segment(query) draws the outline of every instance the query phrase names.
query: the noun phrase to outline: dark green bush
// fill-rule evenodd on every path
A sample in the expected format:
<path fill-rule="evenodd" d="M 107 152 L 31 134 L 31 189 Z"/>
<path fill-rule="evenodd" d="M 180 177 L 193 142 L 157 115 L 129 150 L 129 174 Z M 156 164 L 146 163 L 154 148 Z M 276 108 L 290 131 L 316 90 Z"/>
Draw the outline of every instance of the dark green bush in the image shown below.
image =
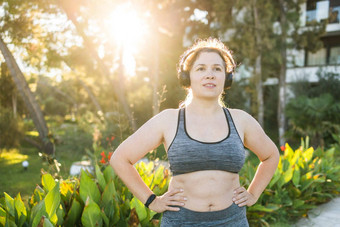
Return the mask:
<path fill-rule="evenodd" d="M 328 201 L 335 196 L 339 194 L 340 182 L 340 166 L 334 160 L 335 152 L 338 156 L 340 152 L 339 146 L 334 146 L 327 150 L 321 148 L 313 149 L 313 147 L 308 148 L 308 138 L 306 143 L 302 142 L 302 145 L 294 151 L 287 143 L 285 146 L 284 153 L 280 159 L 279 165 L 270 183 L 260 197 L 257 203 L 253 206 L 248 208 L 247 215 L 250 223 L 254 226 L 265 226 L 269 223 L 282 222 L 292 222 L 302 217 L 307 216 L 307 212 L 317 205 Z M 255 173 L 257 167 L 249 162 L 243 170 L 241 176 L 244 176 L 241 181 L 248 186 Z"/>
<path fill-rule="evenodd" d="M 340 114 L 339 116 L 340 106 L 339 96 L 340 94 L 340 74 L 320 71 L 317 73 L 319 82 L 315 83 L 310 83 L 306 80 L 298 81 L 290 86 L 295 98 L 289 100 L 286 107 L 286 115 L 290 126 L 286 136 L 290 141 L 294 141 L 297 138 L 310 136 L 314 147 L 328 145 L 332 144 L 334 142 L 332 134 L 339 133 L 340 121 Z"/>
<path fill-rule="evenodd" d="M 36 226 L 40 224 L 48 226 L 117 226 L 121 227 L 128 226 L 159 226 L 161 214 L 146 209 L 142 203 L 133 196 L 107 163 L 108 158 L 103 151 L 102 168 L 95 164 L 95 171 L 93 175 L 82 171 L 80 178 L 73 178 L 65 180 L 56 180 L 49 174 L 43 174 L 42 179 L 42 184 L 35 189 L 27 207 L 23 203 L 19 194 L 13 199 L 7 193 L 0 201 L 0 226 Z M 339 156 L 339 143 L 325 151 L 320 148 L 315 150 L 303 142 L 301 146 L 294 151 L 286 144 L 284 153 L 281 157 L 279 165 L 270 183 L 255 205 L 248 207 L 247 216 L 251 226 L 267 226 L 271 223 L 293 221 L 307 215 L 308 211 L 317 205 L 328 201 L 333 197 L 339 194 L 340 182 L 340 164 L 335 162 L 334 155 Z M 162 166 L 155 166 L 154 161 L 147 164 L 140 162 L 135 166 L 144 181 L 157 195 L 163 194 L 168 188 L 170 178 L 169 171 Z M 240 173 L 242 185 L 248 186 L 255 173 L 257 164 L 249 160 Z"/>
<path fill-rule="evenodd" d="M 14 147 L 18 147 L 20 144 L 20 140 L 23 138 L 24 134 L 24 128 L 22 119 L 18 116 L 14 117 L 12 111 L 6 108 L 0 108 L 0 147 L 10 148 Z"/>

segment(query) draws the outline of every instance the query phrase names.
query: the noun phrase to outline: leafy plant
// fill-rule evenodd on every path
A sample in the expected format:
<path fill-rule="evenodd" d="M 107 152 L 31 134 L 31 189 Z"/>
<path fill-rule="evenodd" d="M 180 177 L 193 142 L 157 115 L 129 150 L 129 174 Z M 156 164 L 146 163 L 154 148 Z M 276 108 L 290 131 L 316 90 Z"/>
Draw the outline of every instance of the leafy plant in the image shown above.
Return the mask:
<path fill-rule="evenodd" d="M 323 146 L 335 142 L 332 137 L 332 134 L 338 133 L 336 128 L 340 126 L 340 118 L 339 114 L 340 107 L 340 103 L 338 98 L 340 94 L 340 90 L 338 88 L 340 85 L 340 73 L 325 72 L 320 69 L 317 74 L 318 78 L 318 84 L 312 84 L 305 80 L 298 81 L 298 82 L 291 85 L 291 90 L 296 98 L 289 100 L 286 109 L 287 116 L 291 127 L 286 136 L 291 138 L 291 139 L 309 136 L 312 138 L 313 145 L 318 145 Z"/>
<path fill-rule="evenodd" d="M 255 226 L 268 226 L 272 222 L 285 222 L 293 221 L 302 217 L 307 216 L 307 212 L 318 204 L 326 202 L 339 193 L 340 183 L 340 166 L 335 163 L 334 158 L 334 153 L 340 151 L 333 147 L 325 151 L 321 148 L 314 150 L 313 146 L 308 148 L 309 139 L 307 138 L 306 142 L 302 141 L 301 146 L 294 151 L 287 143 L 284 148 L 284 153 L 281 157 L 278 167 L 270 183 L 260 197 L 257 203 L 253 206 L 248 208 L 247 216 L 250 223 Z M 254 175 L 256 170 L 256 166 L 248 162 L 243 171 L 244 177 L 242 179 L 243 183 L 249 184 Z"/>
<path fill-rule="evenodd" d="M 93 175 L 82 170 L 79 178 L 75 177 L 65 180 L 61 179 L 57 180 L 47 173 L 43 174 L 40 185 L 36 187 L 29 201 L 28 207 L 25 206 L 19 193 L 15 198 L 11 198 L 6 192 L 0 200 L 0 226 L 36 226 L 40 225 L 53 226 L 141 226 L 158 226 L 162 215 L 148 209 L 137 199 L 131 193 L 108 164 L 107 155 L 104 151 L 101 155 L 104 161 L 95 166 L 95 171 Z M 307 215 L 307 212 L 318 204 L 326 202 L 339 193 L 340 183 L 340 166 L 334 157 L 339 157 L 340 149 L 339 143 L 332 146 L 329 150 L 310 148 L 308 137 L 295 152 L 287 143 L 282 149 L 284 153 L 281 157 L 278 168 L 268 186 L 255 205 L 248 208 L 247 215 L 251 226 L 268 226 L 272 223 L 286 223 Z M 147 163 L 139 162 L 135 166 L 144 182 L 148 185 L 155 194 L 160 195 L 167 191 L 170 178 L 168 170 L 162 165 L 152 162 Z M 249 159 L 240 174 L 241 185 L 248 185 L 255 175 L 257 163 Z M 333 136 L 340 142 L 339 136 Z"/>
<path fill-rule="evenodd" d="M 287 115 L 294 130 L 304 136 L 312 136 L 313 140 L 319 143 L 322 147 L 324 144 L 324 137 L 327 133 L 330 134 L 334 131 L 334 127 L 340 124 L 340 119 L 339 115 L 340 107 L 340 102 L 336 101 L 330 93 L 324 93 L 317 97 L 311 98 L 305 96 L 301 96 L 291 101 L 290 102 L 287 107 Z"/>
<path fill-rule="evenodd" d="M 144 207 L 142 203 L 132 195 L 122 182 L 115 174 L 112 168 L 107 165 L 102 165 L 102 169 L 96 164 L 94 177 L 85 171 L 81 172 L 80 178 L 75 178 L 56 181 L 51 175 L 47 173 L 42 176 L 41 182 L 41 186 L 38 185 L 29 201 L 29 207 L 25 207 L 20 195 L 20 193 L 13 199 L 6 192 L 0 202 L 0 226 L 39 226 L 37 225 L 55 226 L 128 226 L 141 224 L 143 226 L 157 226 L 161 215 Z M 153 189 L 156 194 L 163 194 L 167 189 L 169 178 L 168 172 L 161 166 L 155 167 L 153 161 L 147 164 L 141 162 L 136 165 L 138 171 L 149 187 Z"/>

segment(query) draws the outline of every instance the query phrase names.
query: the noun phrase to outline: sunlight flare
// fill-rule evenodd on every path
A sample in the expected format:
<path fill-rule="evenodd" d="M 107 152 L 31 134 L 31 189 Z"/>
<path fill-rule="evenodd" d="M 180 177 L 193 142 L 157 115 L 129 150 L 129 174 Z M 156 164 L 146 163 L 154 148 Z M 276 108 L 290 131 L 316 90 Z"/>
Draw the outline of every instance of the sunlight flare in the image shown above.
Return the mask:
<path fill-rule="evenodd" d="M 142 15 L 138 13 L 137 9 L 133 8 L 133 6 L 129 3 L 128 3 L 117 6 L 115 9 L 108 17 L 106 20 L 106 27 L 110 37 L 117 43 L 118 47 L 122 49 L 123 53 L 122 55 L 123 59 L 123 63 L 125 75 L 130 77 L 135 75 L 136 63 L 134 55 L 136 54 L 138 47 L 145 36 L 147 31 L 147 23 L 143 19 Z"/>

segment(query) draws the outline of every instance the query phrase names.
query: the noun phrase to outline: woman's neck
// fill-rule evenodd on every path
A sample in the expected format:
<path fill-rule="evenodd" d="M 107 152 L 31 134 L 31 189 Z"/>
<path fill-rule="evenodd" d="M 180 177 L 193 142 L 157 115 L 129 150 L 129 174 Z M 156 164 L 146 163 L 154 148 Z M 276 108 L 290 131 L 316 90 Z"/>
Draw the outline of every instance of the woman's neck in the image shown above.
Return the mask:
<path fill-rule="evenodd" d="M 187 109 L 191 112 L 198 114 L 211 114 L 221 110 L 221 106 L 218 101 L 219 100 L 204 100 L 196 98 L 193 98 L 191 102 L 186 108 Z"/>

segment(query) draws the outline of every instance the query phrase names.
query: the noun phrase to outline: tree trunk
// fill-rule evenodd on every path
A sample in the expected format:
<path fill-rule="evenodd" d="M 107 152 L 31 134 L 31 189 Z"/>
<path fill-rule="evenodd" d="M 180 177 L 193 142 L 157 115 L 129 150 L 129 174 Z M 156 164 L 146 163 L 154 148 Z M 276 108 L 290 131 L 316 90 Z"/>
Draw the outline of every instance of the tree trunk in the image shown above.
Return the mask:
<path fill-rule="evenodd" d="M 71 20 L 76 29 L 79 34 L 83 39 L 85 47 L 87 48 L 96 61 L 98 65 L 98 67 L 104 77 L 112 87 L 115 94 L 117 98 L 119 103 L 121 104 L 126 115 L 127 115 L 130 122 L 131 127 L 135 132 L 137 129 L 136 123 L 130 108 L 127 101 L 125 97 L 125 94 L 120 91 L 124 88 L 120 88 L 119 83 L 114 82 L 110 77 L 110 72 L 106 65 L 103 62 L 98 55 L 98 54 L 94 47 L 92 42 L 87 36 L 84 31 L 82 27 L 78 22 L 73 12 L 67 6 L 67 5 L 66 1 L 60 0 L 59 0 L 59 4 L 60 6 L 65 12 L 69 20 Z"/>
<path fill-rule="evenodd" d="M 259 54 L 256 59 L 255 64 L 255 79 L 257 94 L 257 119 L 259 123 L 263 128 L 264 126 L 264 111 L 263 90 L 262 71 L 261 62 L 262 56 L 261 51 L 262 51 L 261 47 L 262 43 L 261 34 L 261 30 L 259 21 L 258 16 L 258 12 L 257 7 L 256 0 L 254 0 L 253 3 L 253 7 L 254 21 L 255 29 L 256 47 L 258 48 L 258 52 Z"/>
<path fill-rule="evenodd" d="M 264 110 L 263 91 L 262 70 L 261 69 L 261 55 L 260 55 L 256 58 L 255 69 L 256 84 L 257 96 L 257 119 L 259 123 L 263 128 L 264 126 Z"/>
<path fill-rule="evenodd" d="M 7 46 L 2 39 L 0 35 L 0 48 L 3 55 L 6 63 L 13 78 L 13 80 L 19 93 L 20 93 L 27 108 L 39 133 L 39 136 L 42 142 L 44 152 L 48 154 L 54 154 L 54 146 L 52 142 L 48 139 L 49 132 L 41 110 L 37 102 L 36 101 L 34 96 L 30 90 L 23 74 L 17 64 L 12 54 L 7 47 Z"/>
<path fill-rule="evenodd" d="M 17 93 L 13 93 L 12 96 L 12 100 L 13 114 L 14 118 L 17 118 Z"/>
<path fill-rule="evenodd" d="M 280 10 L 280 16 L 281 38 L 281 66 L 280 71 L 278 88 L 279 92 L 278 97 L 278 127 L 279 141 L 279 145 L 284 145 L 285 141 L 285 136 L 284 138 L 285 130 L 285 112 L 286 90 L 286 82 L 285 84 L 286 78 L 286 53 L 287 31 L 287 23 L 285 5 L 285 1 L 283 0 L 279 0 Z"/>
<path fill-rule="evenodd" d="M 158 90 L 159 76 L 159 47 L 158 32 L 156 32 L 154 37 L 155 39 L 155 50 L 152 52 L 154 53 L 153 68 L 152 73 L 153 71 L 153 107 L 152 105 L 153 111 L 153 116 L 159 113 L 160 105 L 160 99 Z"/>

